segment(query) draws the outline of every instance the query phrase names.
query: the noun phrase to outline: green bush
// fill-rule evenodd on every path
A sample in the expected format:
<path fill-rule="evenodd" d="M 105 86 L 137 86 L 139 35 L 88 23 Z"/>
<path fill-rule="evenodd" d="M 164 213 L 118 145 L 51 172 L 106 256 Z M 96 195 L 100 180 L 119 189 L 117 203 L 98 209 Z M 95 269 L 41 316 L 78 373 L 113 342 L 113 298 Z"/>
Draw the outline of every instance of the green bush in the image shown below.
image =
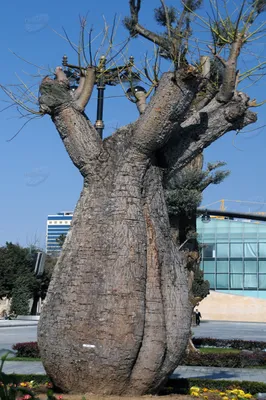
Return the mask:
<path fill-rule="evenodd" d="M 31 293 L 29 287 L 28 281 L 26 276 L 17 277 L 14 287 L 12 291 L 11 312 L 17 315 L 27 315 L 30 313 L 29 306 L 29 301 L 31 297 Z"/>

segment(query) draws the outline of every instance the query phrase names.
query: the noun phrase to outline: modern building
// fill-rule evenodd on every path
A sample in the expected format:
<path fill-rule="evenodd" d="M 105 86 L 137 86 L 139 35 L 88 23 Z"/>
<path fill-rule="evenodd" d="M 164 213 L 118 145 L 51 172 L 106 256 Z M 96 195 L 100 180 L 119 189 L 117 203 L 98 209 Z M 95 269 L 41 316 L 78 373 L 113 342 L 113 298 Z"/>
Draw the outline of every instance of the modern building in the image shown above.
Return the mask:
<path fill-rule="evenodd" d="M 198 239 L 202 247 L 202 257 L 201 266 L 204 272 L 204 276 L 210 283 L 210 288 L 218 292 L 266 299 L 266 222 L 261 222 L 249 221 L 212 217 L 208 223 L 204 222 L 204 218 L 197 218 L 197 227 Z"/>
<path fill-rule="evenodd" d="M 46 236 L 46 250 L 47 254 L 59 254 L 61 250 L 60 245 L 57 240 L 60 235 L 67 235 L 71 225 L 71 221 L 73 216 L 73 212 L 65 211 L 66 212 L 61 212 L 57 214 L 52 215 L 48 215 L 47 221 Z"/>

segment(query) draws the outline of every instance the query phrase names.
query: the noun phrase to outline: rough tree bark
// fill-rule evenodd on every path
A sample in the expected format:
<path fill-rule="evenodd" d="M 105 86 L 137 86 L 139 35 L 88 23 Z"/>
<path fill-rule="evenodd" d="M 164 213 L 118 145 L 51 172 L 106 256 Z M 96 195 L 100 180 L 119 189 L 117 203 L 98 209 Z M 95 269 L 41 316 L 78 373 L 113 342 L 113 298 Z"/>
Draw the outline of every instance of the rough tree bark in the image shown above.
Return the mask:
<path fill-rule="evenodd" d="M 256 120 L 256 115 L 248 110 L 248 96 L 237 93 L 225 103 L 213 98 L 200 110 L 194 111 L 193 105 L 202 78 L 189 67 L 179 72 L 164 74 L 155 93 L 145 111 L 136 122 L 120 129 L 112 136 L 103 141 L 84 113 L 84 109 L 92 91 L 94 76 L 92 67 L 82 83 L 83 87 L 74 95 L 60 69 L 56 70 L 57 80 L 44 79 L 40 88 L 40 109 L 50 115 L 73 162 L 84 177 L 84 186 L 74 214 L 71 229 L 66 239 L 50 285 L 39 323 L 38 341 L 44 366 L 57 387 L 64 391 L 122 395 L 154 393 L 176 367 L 189 339 L 192 305 L 189 299 L 189 291 L 186 253 L 180 250 L 173 239 L 164 194 L 165 179 L 182 168 L 218 137 L 233 129 L 240 129 Z"/>

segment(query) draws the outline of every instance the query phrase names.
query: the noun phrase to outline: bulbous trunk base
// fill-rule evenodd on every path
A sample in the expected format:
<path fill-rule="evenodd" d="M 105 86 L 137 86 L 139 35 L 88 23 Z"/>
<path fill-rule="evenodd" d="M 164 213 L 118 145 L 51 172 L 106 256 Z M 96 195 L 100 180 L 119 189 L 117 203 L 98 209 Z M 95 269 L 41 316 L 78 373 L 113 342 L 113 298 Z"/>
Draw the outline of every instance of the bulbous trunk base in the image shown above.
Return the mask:
<path fill-rule="evenodd" d="M 82 393 L 88 392 L 100 395 L 142 395 L 148 393 L 155 393 L 168 376 L 176 367 L 186 347 L 190 332 L 191 308 L 189 303 L 186 265 L 185 260 L 171 239 L 168 216 L 164 198 L 160 172 L 157 168 L 142 162 L 137 163 L 135 158 L 134 164 L 128 163 L 104 182 L 98 181 L 84 188 L 73 218 L 72 227 L 67 237 L 49 288 L 47 299 L 42 312 L 39 324 L 38 341 L 44 366 L 56 386 L 65 392 Z"/>

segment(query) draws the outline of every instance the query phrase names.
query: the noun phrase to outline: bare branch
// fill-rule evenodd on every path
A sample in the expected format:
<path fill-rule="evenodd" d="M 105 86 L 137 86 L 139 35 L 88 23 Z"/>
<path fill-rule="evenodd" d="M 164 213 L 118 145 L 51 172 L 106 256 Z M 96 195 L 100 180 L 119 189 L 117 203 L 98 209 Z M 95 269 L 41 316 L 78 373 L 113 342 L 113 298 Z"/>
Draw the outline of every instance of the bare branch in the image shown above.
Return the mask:
<path fill-rule="evenodd" d="M 163 8 L 164 10 L 166 21 L 166 25 L 168 37 L 170 40 L 172 36 L 171 33 L 171 26 L 169 16 L 168 10 L 166 5 L 164 1 L 165 0 L 160 0 Z"/>
<path fill-rule="evenodd" d="M 75 106 L 77 110 L 83 111 L 88 103 L 93 91 L 95 80 L 95 68 L 93 67 L 88 67 L 86 70 L 85 74 L 85 78 L 81 79 L 81 81 L 79 85 L 77 96 L 78 96 L 76 101 L 75 102 Z"/>

